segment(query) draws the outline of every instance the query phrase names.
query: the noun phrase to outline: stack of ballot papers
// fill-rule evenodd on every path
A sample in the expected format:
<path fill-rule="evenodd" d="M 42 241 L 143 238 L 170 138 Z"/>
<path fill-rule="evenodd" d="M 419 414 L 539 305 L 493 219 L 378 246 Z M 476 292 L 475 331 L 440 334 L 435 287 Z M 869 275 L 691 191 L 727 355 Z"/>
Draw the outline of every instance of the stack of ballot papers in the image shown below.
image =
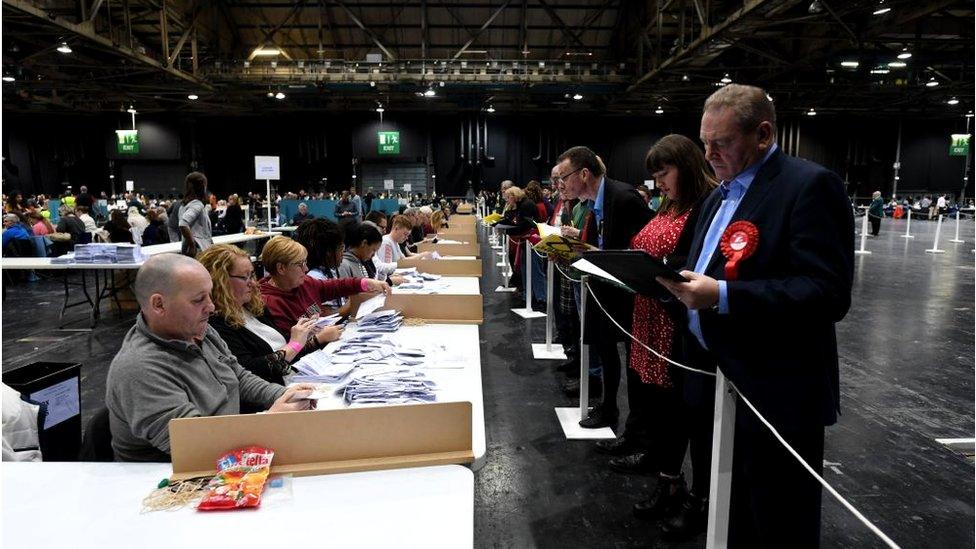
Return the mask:
<path fill-rule="evenodd" d="M 355 367 L 356 363 L 344 362 L 333 362 L 328 354 L 318 350 L 305 356 L 292 366 L 298 373 L 291 377 L 289 382 L 300 383 L 338 383 L 345 379 Z"/>
<path fill-rule="evenodd" d="M 436 400 L 434 392 L 436 385 L 422 373 L 409 367 L 380 364 L 370 364 L 359 367 L 342 391 L 344 401 L 348 406 L 362 405 L 415 403 L 432 402 Z"/>
<path fill-rule="evenodd" d="M 410 267 L 408 268 L 399 268 L 394 271 L 393 275 L 401 275 L 401 276 L 414 274 L 418 273 L 416 267 Z"/>
<path fill-rule="evenodd" d="M 116 262 L 119 263 L 136 263 L 142 261 L 141 249 L 140 246 L 132 244 L 116 244 L 115 252 Z"/>
<path fill-rule="evenodd" d="M 397 331 L 402 324 L 403 318 L 399 311 L 393 310 L 385 310 L 370 313 L 362 317 L 357 319 L 357 329 L 361 332 L 370 332 L 389 333 Z"/>
<path fill-rule="evenodd" d="M 338 313 L 330 315 L 324 317 L 320 317 L 316 322 L 315 325 L 317 328 L 321 328 L 331 326 L 336 324 L 342 319 L 342 315 Z"/>
<path fill-rule="evenodd" d="M 143 260 L 141 249 L 138 245 L 128 244 L 94 243 L 92 244 L 79 244 L 74 246 L 73 261 L 77 263 L 92 263 L 96 264 L 117 263 L 137 263 Z"/>

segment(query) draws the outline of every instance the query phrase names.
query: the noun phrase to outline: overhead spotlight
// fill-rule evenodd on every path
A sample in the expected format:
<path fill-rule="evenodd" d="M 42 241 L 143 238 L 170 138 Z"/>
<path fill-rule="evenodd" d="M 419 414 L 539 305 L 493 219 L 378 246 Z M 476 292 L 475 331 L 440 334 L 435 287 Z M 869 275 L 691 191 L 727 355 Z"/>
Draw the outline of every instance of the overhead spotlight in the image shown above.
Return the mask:
<path fill-rule="evenodd" d="M 773 101 L 774 103 L 773 97 L 769 94 L 767 92 L 766 96 L 767 100 L 772 103 Z"/>
<path fill-rule="evenodd" d="M 898 60 L 899 59 L 904 60 L 908 59 L 912 57 L 912 53 L 908 51 L 908 47 L 904 48 L 903 48 L 902 52 L 897 55 Z"/>
<path fill-rule="evenodd" d="M 814 108 L 810 108 L 806 113 L 807 116 L 816 116 L 817 114 L 817 113 Z"/>
<path fill-rule="evenodd" d="M 939 86 L 941 84 L 940 83 L 933 75 L 928 82 L 926 82 L 925 86 L 930 88 Z"/>
<path fill-rule="evenodd" d="M 444 81 L 440 81 L 438 85 L 440 86 L 438 87 L 443 87 L 445 86 L 445 82 Z"/>
<path fill-rule="evenodd" d="M 808 8 L 808 13 L 813 14 L 817 14 L 822 13 L 824 8 L 820 0 L 815 0 L 811 2 Z"/>
<path fill-rule="evenodd" d="M 654 113 L 660 115 L 664 113 L 663 107 L 659 106 L 655 109 Z"/>
<path fill-rule="evenodd" d="M 253 49 L 252 55 L 257 56 L 276 56 L 282 53 L 281 52 L 280 48 L 273 46 L 261 46 Z"/>
<path fill-rule="evenodd" d="M 859 66 L 859 61 L 855 60 L 843 60 L 845 61 L 841 61 L 840 65 L 843 67 L 848 68 L 858 68 Z"/>
<path fill-rule="evenodd" d="M 370 81 L 369 83 L 370 87 L 375 87 L 376 85 L 375 81 Z"/>
<path fill-rule="evenodd" d="M 720 82 L 724 84 L 728 84 L 732 82 L 732 80 L 727 72 L 725 74 L 720 80 Z"/>
<path fill-rule="evenodd" d="M 974 115 L 972 110 L 969 110 L 965 116 L 967 118 L 972 118 Z"/>
<path fill-rule="evenodd" d="M 884 0 L 880 0 L 876 8 L 872 13 L 875 15 L 882 15 L 891 11 L 890 7 L 886 5 Z"/>
<path fill-rule="evenodd" d="M 959 100 L 955 97 L 953 97 L 948 100 L 945 102 L 949 105 L 954 106 L 958 104 L 959 104 Z"/>
<path fill-rule="evenodd" d="M 427 90 L 423 92 L 423 96 L 429 98 L 434 97 L 436 96 L 436 92 L 433 87 L 432 87 L 427 89 Z"/>
<path fill-rule="evenodd" d="M 686 82 L 690 81 L 690 78 L 687 76 L 689 75 L 682 75 L 681 81 Z"/>
<path fill-rule="evenodd" d="M 135 115 L 133 114 L 137 114 L 137 112 L 133 105 L 130 105 L 126 112 Z"/>
<path fill-rule="evenodd" d="M 905 62 L 901 61 L 893 61 L 888 63 L 888 67 L 891 68 L 904 68 L 908 65 Z"/>
<path fill-rule="evenodd" d="M 190 100 L 196 100 L 199 98 L 197 94 L 190 94 L 186 97 Z"/>
<path fill-rule="evenodd" d="M 379 113 L 383 113 L 385 110 L 382 104 L 381 103 L 377 103 L 377 108 L 376 106 L 375 112 Z"/>
<path fill-rule="evenodd" d="M 280 100 L 281 100 L 285 99 L 286 95 L 282 92 L 279 91 L 274 95 L 275 99 Z"/>
<path fill-rule="evenodd" d="M 5 75 L 2 77 L 2 81 L 5 82 L 13 82 L 15 81 L 15 77 L 10 75 Z"/>
<path fill-rule="evenodd" d="M 577 92 L 571 98 L 578 101 L 583 99 L 583 95 Z"/>
<path fill-rule="evenodd" d="M 494 105 L 489 105 L 486 110 L 486 112 L 491 113 L 497 112 L 496 111 L 496 109 L 492 106 Z"/>
<path fill-rule="evenodd" d="M 276 69 L 277 67 L 277 61 L 272 61 L 271 60 L 270 65 L 272 69 Z"/>
<path fill-rule="evenodd" d="M 890 71 L 886 68 L 875 68 L 877 69 L 873 69 L 869 72 L 872 74 L 888 74 Z"/>
<path fill-rule="evenodd" d="M 269 98 L 274 98 L 275 95 L 274 92 L 270 91 L 268 91 L 266 95 Z"/>
<path fill-rule="evenodd" d="M 58 52 L 65 54 L 69 54 L 73 51 L 66 41 L 61 41 L 59 46 L 56 48 Z"/>

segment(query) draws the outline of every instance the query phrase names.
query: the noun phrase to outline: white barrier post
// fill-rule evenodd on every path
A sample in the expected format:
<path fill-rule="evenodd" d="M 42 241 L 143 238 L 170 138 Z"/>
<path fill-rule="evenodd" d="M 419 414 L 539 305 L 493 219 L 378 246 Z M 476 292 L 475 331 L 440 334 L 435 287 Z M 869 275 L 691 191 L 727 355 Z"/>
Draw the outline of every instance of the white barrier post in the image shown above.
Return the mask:
<path fill-rule="evenodd" d="M 514 308 L 511 310 L 524 319 L 539 318 L 546 316 L 546 313 L 537 312 L 532 309 L 532 252 L 532 245 L 527 237 L 525 240 L 525 257 L 523 263 L 523 270 L 525 274 L 524 286 L 525 304 L 524 309 Z"/>
<path fill-rule="evenodd" d="M 907 221 L 905 234 L 900 236 L 903 238 L 914 238 L 914 235 L 910 235 L 910 226 L 912 214 L 912 208 L 908 206 L 907 211 Z"/>
<path fill-rule="evenodd" d="M 861 234 L 860 249 L 855 251 L 856 254 L 871 254 L 871 251 L 866 250 L 866 241 L 868 229 L 868 215 L 866 212 L 863 219 Z"/>
<path fill-rule="evenodd" d="M 942 215 L 939 215 L 937 222 L 937 225 L 934 243 L 933 244 L 933 248 L 925 250 L 928 253 L 938 254 L 939 253 L 945 253 L 945 251 L 938 248 L 940 236 L 943 217 Z"/>
<path fill-rule="evenodd" d="M 551 258 L 547 263 L 547 282 L 546 339 L 544 344 L 532 344 L 533 355 L 536 360 L 564 360 L 567 358 L 564 352 L 562 345 L 552 345 L 554 318 L 553 292 L 554 286 L 554 265 Z"/>
<path fill-rule="evenodd" d="M 960 212 L 957 208 L 956 217 L 955 230 L 955 234 L 954 238 L 950 240 L 950 242 L 957 243 L 963 243 L 964 241 L 959 238 L 960 224 Z"/>
<path fill-rule="evenodd" d="M 713 420 L 713 434 L 706 545 L 708 549 L 726 548 L 728 544 L 728 534 L 735 426 L 736 406 L 736 396 L 721 370 L 716 370 L 715 404 Z"/>
<path fill-rule="evenodd" d="M 503 280 L 502 285 L 498 286 L 495 291 L 496 293 L 501 292 L 514 292 L 515 288 L 508 285 L 509 278 L 511 275 L 511 271 L 508 264 L 508 237 L 507 234 L 503 240 L 505 249 L 502 255 L 502 260 L 495 265 L 502 267 L 501 275 Z"/>

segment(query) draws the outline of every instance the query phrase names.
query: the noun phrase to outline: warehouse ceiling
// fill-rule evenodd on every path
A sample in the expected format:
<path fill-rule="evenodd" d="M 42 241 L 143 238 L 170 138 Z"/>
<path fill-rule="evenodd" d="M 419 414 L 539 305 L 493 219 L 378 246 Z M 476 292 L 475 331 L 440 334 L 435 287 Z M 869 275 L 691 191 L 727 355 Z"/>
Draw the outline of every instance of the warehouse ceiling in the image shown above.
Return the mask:
<path fill-rule="evenodd" d="M 389 111 L 591 112 L 639 115 L 695 113 L 708 93 L 730 81 L 766 86 L 781 113 L 856 114 L 904 114 L 914 116 L 952 116 L 974 108 L 974 5 L 972 1 L 842 0 L 482 0 L 2 0 L 3 104 L 5 111 L 117 111 L 135 107 L 139 112 L 176 111 L 235 114 L 283 111 L 366 111 L 382 106 Z"/>

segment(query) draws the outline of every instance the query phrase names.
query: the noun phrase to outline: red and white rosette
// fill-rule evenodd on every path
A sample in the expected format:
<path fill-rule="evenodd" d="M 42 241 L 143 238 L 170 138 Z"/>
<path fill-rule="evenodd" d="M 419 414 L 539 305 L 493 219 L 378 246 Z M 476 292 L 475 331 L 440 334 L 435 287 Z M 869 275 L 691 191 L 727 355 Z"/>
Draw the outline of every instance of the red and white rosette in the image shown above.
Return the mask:
<path fill-rule="evenodd" d="M 750 257 L 758 247 L 759 241 L 759 230 L 754 224 L 748 221 L 741 220 L 730 224 L 724 231 L 720 241 L 720 248 L 727 261 L 725 267 L 725 280 L 734 280 L 738 279 L 738 266 L 740 262 Z"/>

